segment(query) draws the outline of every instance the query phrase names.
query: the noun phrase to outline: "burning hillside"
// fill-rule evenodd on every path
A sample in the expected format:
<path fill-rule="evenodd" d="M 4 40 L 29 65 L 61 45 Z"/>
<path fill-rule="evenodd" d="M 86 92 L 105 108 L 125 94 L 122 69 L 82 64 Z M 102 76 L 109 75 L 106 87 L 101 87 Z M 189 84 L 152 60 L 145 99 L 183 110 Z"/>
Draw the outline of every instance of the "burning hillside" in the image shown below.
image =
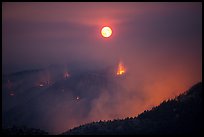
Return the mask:
<path fill-rule="evenodd" d="M 124 75 L 122 74 L 126 73 L 126 69 L 123 63 L 120 61 L 118 67 L 117 71 L 117 75 Z"/>

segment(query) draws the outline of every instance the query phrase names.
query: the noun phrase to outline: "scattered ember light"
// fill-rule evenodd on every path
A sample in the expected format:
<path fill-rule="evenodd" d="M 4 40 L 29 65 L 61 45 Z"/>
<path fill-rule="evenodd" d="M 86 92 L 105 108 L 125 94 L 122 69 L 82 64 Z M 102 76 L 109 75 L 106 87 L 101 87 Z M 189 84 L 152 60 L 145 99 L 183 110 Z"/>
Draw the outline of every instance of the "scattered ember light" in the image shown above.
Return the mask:
<path fill-rule="evenodd" d="M 11 96 L 12 96 L 16 95 L 13 93 L 8 94 Z"/>

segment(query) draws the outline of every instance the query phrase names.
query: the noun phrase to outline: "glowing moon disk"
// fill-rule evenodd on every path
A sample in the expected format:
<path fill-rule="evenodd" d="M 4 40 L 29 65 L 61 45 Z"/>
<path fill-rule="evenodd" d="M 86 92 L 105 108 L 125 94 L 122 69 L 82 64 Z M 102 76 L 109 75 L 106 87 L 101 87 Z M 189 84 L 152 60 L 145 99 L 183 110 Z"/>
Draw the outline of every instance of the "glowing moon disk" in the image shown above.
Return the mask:
<path fill-rule="evenodd" d="M 102 36 L 106 38 L 111 36 L 112 35 L 112 31 L 110 27 L 103 27 L 101 31 Z"/>

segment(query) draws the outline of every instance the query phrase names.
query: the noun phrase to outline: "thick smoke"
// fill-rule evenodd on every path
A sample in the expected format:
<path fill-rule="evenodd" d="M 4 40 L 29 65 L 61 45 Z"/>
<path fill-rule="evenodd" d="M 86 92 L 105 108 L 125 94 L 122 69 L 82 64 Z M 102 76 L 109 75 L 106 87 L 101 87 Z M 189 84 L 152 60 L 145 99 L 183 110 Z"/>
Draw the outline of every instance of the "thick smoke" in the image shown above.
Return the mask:
<path fill-rule="evenodd" d="M 149 72 L 135 71 L 130 68 L 134 68 L 135 64 L 123 63 L 127 69 L 125 74 L 120 76 L 116 75 L 117 65 L 103 69 L 93 70 L 88 69 L 80 70 L 69 68 L 64 68 L 60 66 L 49 69 L 43 69 L 36 72 L 30 72 L 23 77 L 23 74 L 20 74 L 14 78 L 14 76 L 7 76 L 13 83 L 13 89 L 16 96 L 9 96 L 9 91 L 5 86 L 3 89 L 3 123 L 7 126 L 16 125 L 21 126 L 25 125 L 29 127 L 33 127 L 46 130 L 54 134 L 61 133 L 69 129 L 89 122 L 103 120 L 111 120 L 121 118 L 136 116 L 143 111 L 157 105 L 166 99 L 171 98 L 181 93 L 193 84 L 199 80 L 199 77 L 196 78 L 194 74 L 190 77 L 194 77 L 194 80 L 189 81 L 188 78 L 190 76 L 177 68 L 175 71 L 173 69 L 162 72 L 162 69 L 158 72 Z M 40 87 L 39 85 L 41 81 L 46 81 L 50 80 L 50 85 L 44 85 L 44 87 Z M 63 76 L 65 72 L 69 72 L 69 76 L 67 79 Z M 24 80 L 23 82 L 19 83 L 20 78 Z"/>
<path fill-rule="evenodd" d="M 98 14 L 104 17 L 102 11 L 107 5 L 94 9 L 94 11 L 89 11 L 89 7 L 98 7 L 89 5 L 88 8 L 82 6 L 82 11 L 78 10 L 75 15 L 75 9 L 65 4 L 65 6 L 57 4 L 58 9 L 65 9 L 63 10 L 56 10 L 54 5 L 37 5 L 37 11 L 35 6 L 23 4 L 22 7 L 15 3 L 12 4 L 4 3 L 3 6 L 2 40 L 3 67 L 2 102 L 3 126 L 7 127 L 12 125 L 33 127 L 42 129 L 54 134 L 61 133 L 69 129 L 92 121 L 107 120 L 136 116 L 144 110 L 149 109 L 167 99 L 172 98 L 188 89 L 192 85 L 202 80 L 202 19 L 201 4 L 183 4 L 157 5 L 151 4 L 147 6 L 134 4 L 117 5 L 114 10 L 109 6 L 106 12 L 110 13 L 111 25 L 113 32 L 112 36 L 107 39 L 102 38 L 100 34 L 101 26 L 105 24 L 96 25 L 98 20 Z M 127 70 L 124 75 L 116 76 L 117 67 L 121 60 Z M 63 75 L 70 74 L 67 78 Z M 8 80 L 12 83 L 9 87 Z M 39 17 L 39 11 L 43 12 Z M 84 13 L 95 13 L 88 15 Z M 10 93 L 16 94 L 12 97 Z M 94 20 L 91 20 L 93 15 Z"/>

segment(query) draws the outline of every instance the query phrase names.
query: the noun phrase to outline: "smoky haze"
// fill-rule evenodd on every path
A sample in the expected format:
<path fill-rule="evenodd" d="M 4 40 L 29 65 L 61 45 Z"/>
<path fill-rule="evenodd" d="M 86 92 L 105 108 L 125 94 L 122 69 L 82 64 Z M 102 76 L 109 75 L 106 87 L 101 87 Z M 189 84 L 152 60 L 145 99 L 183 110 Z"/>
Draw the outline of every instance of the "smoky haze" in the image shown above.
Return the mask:
<path fill-rule="evenodd" d="M 54 134 L 63 132 L 69 129 L 91 121 L 106 120 L 135 116 L 145 110 L 157 105 L 166 99 L 171 98 L 183 92 L 195 83 L 202 80 L 202 7 L 201 3 L 2 3 L 2 67 L 5 80 L 3 83 L 3 121 L 5 125 L 26 125 L 32 127 L 41 128 Z M 100 33 L 101 28 L 106 25 L 111 27 L 113 32 L 112 36 L 108 38 L 103 38 Z M 127 70 L 124 76 L 117 77 L 116 73 L 119 61 L 122 61 Z M 8 74 L 25 70 L 32 70 L 35 69 L 41 69 L 36 72 L 30 72 L 28 76 L 14 76 Z M 11 90 L 6 87 L 8 79 L 13 83 L 14 91 L 17 95 L 12 98 L 6 94 Z M 39 82 L 50 79 L 53 85 L 47 87 L 39 88 Z M 70 73 L 70 77 L 65 80 L 63 75 L 66 71 Z M 7 118 L 17 118 L 22 115 L 22 119 L 8 121 Z M 33 89 L 33 85 L 38 86 Z"/>

